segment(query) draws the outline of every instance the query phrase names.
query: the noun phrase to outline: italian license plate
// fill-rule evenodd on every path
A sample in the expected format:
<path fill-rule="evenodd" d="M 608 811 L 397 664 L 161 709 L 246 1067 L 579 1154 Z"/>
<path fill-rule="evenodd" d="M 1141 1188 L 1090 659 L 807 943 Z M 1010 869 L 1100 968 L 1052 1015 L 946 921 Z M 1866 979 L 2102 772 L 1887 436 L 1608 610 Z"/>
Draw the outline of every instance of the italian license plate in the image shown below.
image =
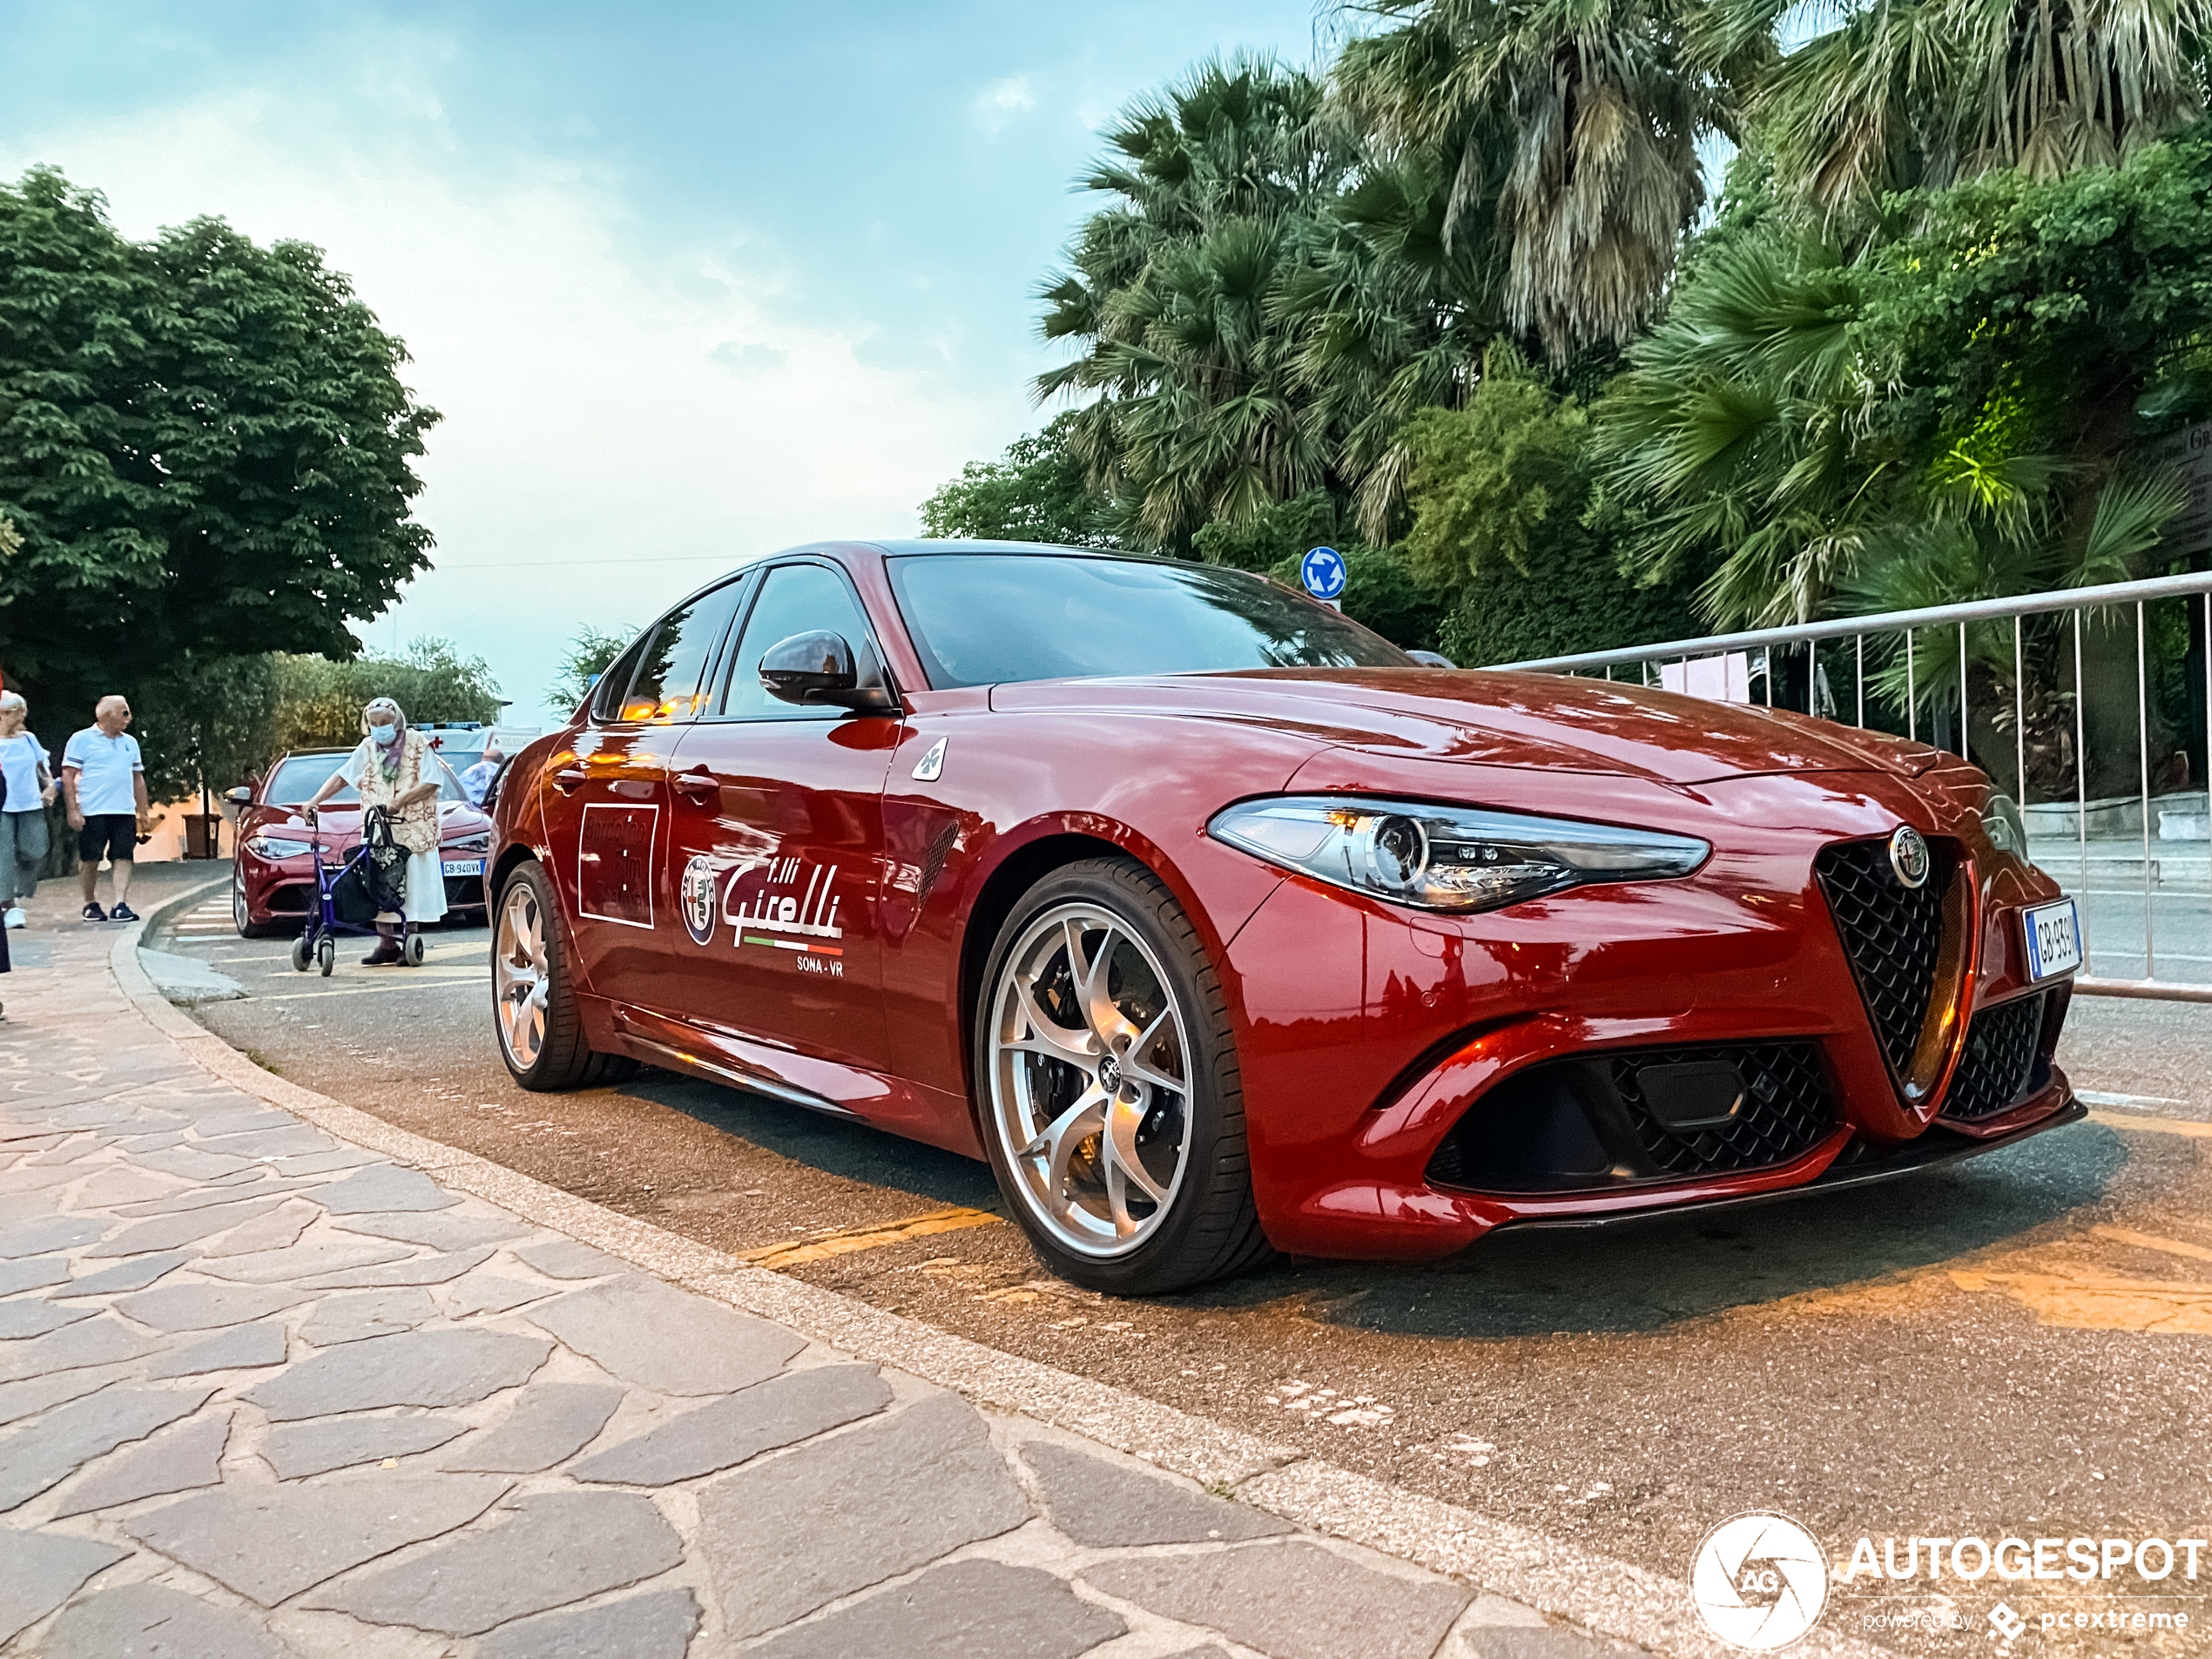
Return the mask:
<path fill-rule="evenodd" d="M 2040 981 L 2080 968 L 2083 957 L 2076 901 L 2070 899 L 2027 910 L 2022 916 L 2031 981 Z"/>
<path fill-rule="evenodd" d="M 480 876 L 483 873 L 484 861 L 481 859 L 469 860 L 445 860 L 442 863 L 442 874 L 448 877 L 460 877 Z"/>

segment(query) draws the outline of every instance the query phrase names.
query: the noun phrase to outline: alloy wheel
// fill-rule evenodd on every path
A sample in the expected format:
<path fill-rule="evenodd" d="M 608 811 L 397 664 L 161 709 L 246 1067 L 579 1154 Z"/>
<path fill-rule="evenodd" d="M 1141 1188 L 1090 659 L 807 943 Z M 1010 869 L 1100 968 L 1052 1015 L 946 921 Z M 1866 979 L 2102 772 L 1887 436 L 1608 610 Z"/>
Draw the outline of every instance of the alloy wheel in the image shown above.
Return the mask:
<path fill-rule="evenodd" d="M 1072 1251 L 1096 1258 L 1123 1256 L 1141 1245 L 1168 1217 L 1184 1174 L 1191 1137 L 1190 1066 L 1184 1017 L 1167 976 L 1151 951 L 1127 924 L 1102 906 L 1077 902 L 1053 906 L 1032 921 L 1007 954 L 994 992 L 989 1080 L 991 1123 L 1024 1206 L 1056 1242 Z"/>
<path fill-rule="evenodd" d="M 242 937 L 250 937 L 251 918 L 242 871 L 234 868 L 233 888 L 233 916 L 235 931 Z"/>
<path fill-rule="evenodd" d="M 501 1039 L 514 1066 L 526 1071 L 536 1063 L 544 1042 L 546 1002 L 550 990 L 550 965 L 546 948 L 545 922 L 536 895 L 528 882 L 517 881 L 511 886 L 502 906 L 493 957 L 495 1002 Z"/>

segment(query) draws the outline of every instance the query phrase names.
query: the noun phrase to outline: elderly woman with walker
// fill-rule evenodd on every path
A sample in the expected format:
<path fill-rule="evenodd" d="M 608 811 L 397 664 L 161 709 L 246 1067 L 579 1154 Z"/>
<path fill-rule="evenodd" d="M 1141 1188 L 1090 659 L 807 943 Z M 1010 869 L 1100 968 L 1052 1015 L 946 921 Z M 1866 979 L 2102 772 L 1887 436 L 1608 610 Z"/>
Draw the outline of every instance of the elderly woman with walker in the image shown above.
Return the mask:
<path fill-rule="evenodd" d="M 380 941 L 362 965 L 396 965 L 406 961 L 405 939 L 422 924 L 442 921 L 446 910 L 436 801 L 440 791 L 428 741 L 409 727 L 403 713 L 394 700 L 380 697 L 366 705 L 362 717 L 363 740 L 306 806 L 305 815 L 312 825 L 320 806 L 348 785 L 359 792 L 365 834 L 369 813 L 381 807 L 388 815 L 395 840 L 407 853 L 403 914 L 381 911 L 375 919 Z"/>

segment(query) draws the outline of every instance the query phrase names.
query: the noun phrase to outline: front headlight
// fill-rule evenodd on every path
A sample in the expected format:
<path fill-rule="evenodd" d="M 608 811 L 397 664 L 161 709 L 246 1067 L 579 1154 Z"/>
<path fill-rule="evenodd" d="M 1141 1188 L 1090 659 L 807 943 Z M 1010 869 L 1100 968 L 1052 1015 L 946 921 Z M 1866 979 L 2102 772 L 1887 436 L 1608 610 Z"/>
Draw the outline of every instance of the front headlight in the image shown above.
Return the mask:
<path fill-rule="evenodd" d="M 1993 848 L 2025 859 L 2027 855 L 2027 841 L 2023 814 L 2020 806 L 2011 797 L 2001 794 L 1993 794 L 1986 802 L 1982 821 L 1986 834 Z"/>
<path fill-rule="evenodd" d="M 314 850 L 311 843 L 276 838 L 256 836 L 246 841 L 247 849 L 264 860 L 277 860 L 307 854 Z"/>
<path fill-rule="evenodd" d="M 1707 841 L 1668 833 L 1479 809 L 1345 797 L 1303 796 L 1250 800 L 1223 810 L 1207 826 L 1212 836 L 1271 863 L 1398 904 L 1463 914 L 1490 910 L 1587 883 L 1672 878 L 1697 869 L 1712 850 Z"/>

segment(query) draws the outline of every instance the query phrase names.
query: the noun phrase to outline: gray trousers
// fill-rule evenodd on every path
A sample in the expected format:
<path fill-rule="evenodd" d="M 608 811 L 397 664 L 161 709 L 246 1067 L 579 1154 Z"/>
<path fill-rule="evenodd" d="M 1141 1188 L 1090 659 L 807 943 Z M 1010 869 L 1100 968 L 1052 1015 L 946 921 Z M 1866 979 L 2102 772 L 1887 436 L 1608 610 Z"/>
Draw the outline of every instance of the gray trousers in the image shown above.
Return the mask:
<path fill-rule="evenodd" d="M 0 907 L 17 903 L 35 894 L 41 868 L 49 850 L 49 827 L 44 807 L 24 811 L 0 811 Z"/>

